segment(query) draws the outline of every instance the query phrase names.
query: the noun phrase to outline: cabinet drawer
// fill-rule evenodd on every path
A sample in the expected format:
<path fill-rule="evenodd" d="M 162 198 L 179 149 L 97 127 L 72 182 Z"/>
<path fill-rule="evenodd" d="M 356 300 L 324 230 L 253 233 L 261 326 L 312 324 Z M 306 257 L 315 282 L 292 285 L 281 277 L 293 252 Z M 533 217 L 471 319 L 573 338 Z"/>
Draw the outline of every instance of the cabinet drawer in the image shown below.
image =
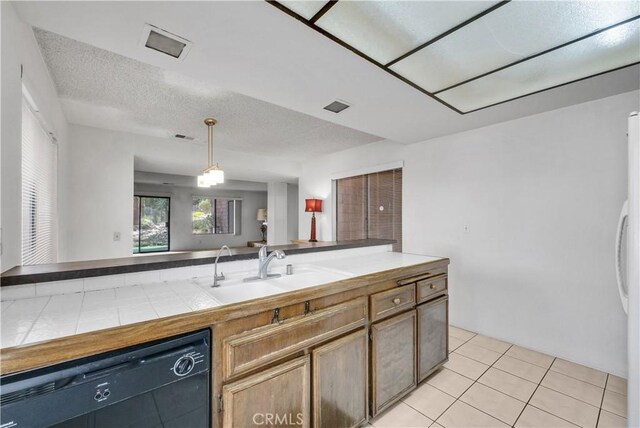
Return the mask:
<path fill-rule="evenodd" d="M 411 284 L 370 295 L 371 302 L 370 304 L 371 316 L 371 321 L 375 321 L 411 308 L 415 305 L 415 284 Z"/>
<path fill-rule="evenodd" d="M 295 353 L 334 336 L 344 333 L 366 324 L 367 318 L 367 301 L 365 296 L 330 307 L 296 319 L 288 320 L 282 323 L 267 326 L 228 337 L 223 341 L 224 377 L 226 379 L 253 369 Z"/>
<path fill-rule="evenodd" d="M 417 299 L 418 303 L 422 302 L 434 295 L 442 292 L 447 290 L 447 285 L 448 281 L 447 276 L 441 276 L 422 280 L 417 282 L 417 293 L 418 295 Z"/>
<path fill-rule="evenodd" d="M 446 275 L 448 271 L 448 267 L 438 267 L 440 268 L 435 268 L 423 273 L 414 276 L 401 279 L 396 282 L 400 286 L 424 280 L 433 278 L 437 276 L 441 276 Z"/>

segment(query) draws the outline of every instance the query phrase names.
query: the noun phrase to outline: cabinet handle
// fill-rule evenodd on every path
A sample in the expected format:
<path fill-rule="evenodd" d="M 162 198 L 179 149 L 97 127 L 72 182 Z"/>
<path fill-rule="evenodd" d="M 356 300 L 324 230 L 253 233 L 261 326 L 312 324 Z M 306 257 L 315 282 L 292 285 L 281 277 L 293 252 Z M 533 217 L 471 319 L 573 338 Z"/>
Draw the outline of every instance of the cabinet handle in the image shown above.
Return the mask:
<path fill-rule="evenodd" d="M 436 285 L 432 283 L 431 285 L 430 283 L 430 289 L 434 290 L 435 289 L 438 287 Z"/>
<path fill-rule="evenodd" d="M 396 305 L 400 304 L 401 300 L 401 299 L 396 297 L 396 298 L 393 299 L 393 303 Z"/>

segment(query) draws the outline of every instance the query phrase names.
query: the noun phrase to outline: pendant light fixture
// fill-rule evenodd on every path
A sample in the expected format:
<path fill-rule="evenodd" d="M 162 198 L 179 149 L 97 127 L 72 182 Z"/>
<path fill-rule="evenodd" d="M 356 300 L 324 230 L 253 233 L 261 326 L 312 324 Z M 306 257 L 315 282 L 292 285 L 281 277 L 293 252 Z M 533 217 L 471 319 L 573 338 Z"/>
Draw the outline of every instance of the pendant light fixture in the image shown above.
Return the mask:
<path fill-rule="evenodd" d="M 208 128 L 208 166 L 203 172 L 203 174 L 198 176 L 198 187 L 208 187 L 224 183 L 224 172 L 219 167 L 218 163 L 214 163 L 213 146 L 213 128 L 217 121 L 213 118 L 206 118 L 204 121 Z"/>

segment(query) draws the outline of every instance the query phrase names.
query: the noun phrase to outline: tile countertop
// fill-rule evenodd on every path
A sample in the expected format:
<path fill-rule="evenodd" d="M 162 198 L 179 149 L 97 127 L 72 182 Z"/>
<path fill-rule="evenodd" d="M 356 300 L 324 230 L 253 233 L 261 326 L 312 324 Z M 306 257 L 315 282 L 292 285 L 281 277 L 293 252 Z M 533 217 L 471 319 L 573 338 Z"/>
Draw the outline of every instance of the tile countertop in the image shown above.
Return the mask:
<path fill-rule="evenodd" d="M 444 258 L 389 252 L 371 254 L 343 257 L 325 257 L 309 264 L 308 259 L 297 261 L 294 256 L 287 260 L 272 264 L 271 272 L 284 273 L 285 264 L 293 263 L 294 275 L 285 278 L 287 284 L 295 283 L 296 278 L 300 279 L 302 286 L 281 288 L 273 281 L 242 282 L 242 278 L 255 274 L 255 260 L 251 265 L 252 271 L 247 270 L 248 264 L 232 266 L 221 265 L 228 277 L 219 288 L 211 288 L 212 276 L 189 279 L 172 280 L 91 291 L 83 291 L 14 300 L 1 301 L 1 348 L 33 343 L 42 341 L 196 311 L 287 292 L 297 289 L 311 287 L 357 276 L 439 260 Z"/>

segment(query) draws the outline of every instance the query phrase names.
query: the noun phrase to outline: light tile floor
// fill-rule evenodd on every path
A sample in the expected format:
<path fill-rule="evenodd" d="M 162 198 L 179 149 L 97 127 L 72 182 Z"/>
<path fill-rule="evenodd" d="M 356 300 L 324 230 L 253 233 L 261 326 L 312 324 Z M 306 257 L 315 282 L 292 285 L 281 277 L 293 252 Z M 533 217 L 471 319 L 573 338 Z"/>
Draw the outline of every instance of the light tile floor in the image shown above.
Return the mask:
<path fill-rule="evenodd" d="M 449 360 L 442 369 L 430 376 L 414 391 L 390 409 L 369 423 L 375 427 L 430 427 L 434 428 L 505 427 L 529 428 L 584 427 L 612 428 L 626 426 L 626 380 L 600 371 L 451 326 L 449 341 Z"/>

